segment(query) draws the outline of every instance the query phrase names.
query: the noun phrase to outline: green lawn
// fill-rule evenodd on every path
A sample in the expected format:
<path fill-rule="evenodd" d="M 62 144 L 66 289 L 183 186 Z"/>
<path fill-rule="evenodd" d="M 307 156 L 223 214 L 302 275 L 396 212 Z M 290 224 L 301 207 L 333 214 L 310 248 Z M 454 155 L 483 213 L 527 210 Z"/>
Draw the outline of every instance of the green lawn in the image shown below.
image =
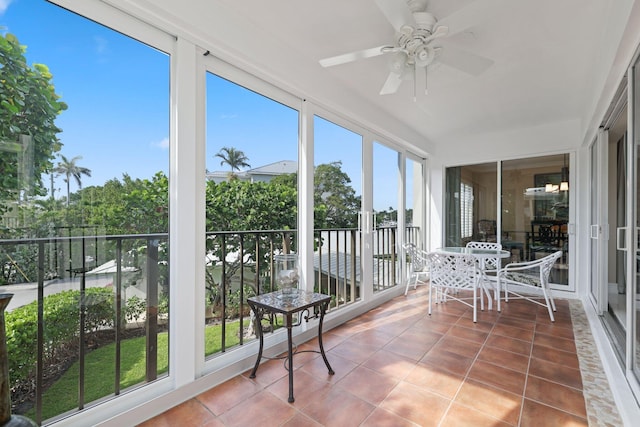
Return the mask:
<path fill-rule="evenodd" d="M 91 402 L 114 393 L 115 373 L 115 342 L 90 352 L 85 356 L 85 403 Z M 60 378 L 56 383 L 46 390 L 43 396 L 42 419 L 45 420 L 78 407 L 79 362 L 75 362 Z M 145 381 L 145 337 L 139 337 L 121 341 L 121 373 L 120 386 L 121 390 Z M 221 325 L 213 325 L 205 327 L 205 352 L 207 356 L 221 351 L 222 345 L 221 341 L 222 331 Z M 166 332 L 158 334 L 158 355 L 157 366 L 158 376 L 168 371 L 168 336 Z M 225 341 L 226 349 L 239 344 L 239 321 L 226 323 Z M 35 419 L 35 408 L 24 415 Z M 249 324 L 249 319 L 244 320 L 245 327 Z"/>

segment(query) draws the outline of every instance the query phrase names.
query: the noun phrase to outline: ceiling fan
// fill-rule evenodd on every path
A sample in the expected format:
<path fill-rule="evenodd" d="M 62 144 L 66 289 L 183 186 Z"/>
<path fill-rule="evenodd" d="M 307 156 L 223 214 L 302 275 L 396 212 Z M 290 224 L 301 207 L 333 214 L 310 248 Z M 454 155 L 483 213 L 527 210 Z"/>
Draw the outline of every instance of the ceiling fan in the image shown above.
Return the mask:
<path fill-rule="evenodd" d="M 479 75 L 492 65 L 493 61 L 484 57 L 456 49 L 451 46 L 442 46 L 438 41 L 450 34 L 448 26 L 443 24 L 463 15 L 459 11 L 451 15 L 445 20 L 439 20 L 432 14 L 427 11 L 428 0 L 374 0 L 377 5 L 397 32 L 394 45 L 385 45 L 339 55 L 319 60 L 322 67 L 330 67 L 358 60 L 386 54 L 390 54 L 389 68 L 390 72 L 380 92 L 381 95 L 396 93 L 403 80 L 413 77 L 414 83 L 414 100 L 416 100 L 418 89 L 418 75 L 422 74 L 424 78 L 424 91 L 426 95 L 426 82 L 428 68 L 437 61 L 472 75 Z M 459 24 L 456 32 L 461 32 L 466 26 Z M 472 19 L 469 24 L 473 23 Z"/>

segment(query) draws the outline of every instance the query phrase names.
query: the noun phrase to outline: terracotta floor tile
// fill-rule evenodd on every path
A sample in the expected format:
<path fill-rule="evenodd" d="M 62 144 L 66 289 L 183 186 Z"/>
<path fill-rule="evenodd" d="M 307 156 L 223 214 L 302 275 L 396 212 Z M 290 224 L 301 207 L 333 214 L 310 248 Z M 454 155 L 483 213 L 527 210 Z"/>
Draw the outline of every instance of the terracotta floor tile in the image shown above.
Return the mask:
<path fill-rule="evenodd" d="M 458 325 L 454 325 L 446 334 L 447 337 L 453 337 L 467 340 L 482 344 L 486 339 L 488 337 L 489 333 L 485 331 L 476 330 Z"/>
<path fill-rule="evenodd" d="M 314 420 L 323 425 L 330 426 L 357 426 L 367 418 L 376 407 L 338 387 L 334 387 L 326 393 L 321 393 L 316 395 L 315 399 L 301 411 Z"/>
<path fill-rule="evenodd" d="M 394 377 L 399 380 L 405 378 L 407 374 L 413 370 L 415 366 L 415 361 L 384 349 L 377 352 L 373 355 L 362 365 L 373 370 L 388 376 Z"/>
<path fill-rule="evenodd" d="M 544 334 L 536 332 L 534 338 L 534 344 L 552 348 L 569 352 L 575 353 L 576 349 L 574 341 L 567 339 Z"/>
<path fill-rule="evenodd" d="M 573 329 L 570 327 L 565 327 L 554 324 L 545 324 L 537 323 L 536 328 L 536 332 L 543 333 L 543 334 L 563 338 L 573 340 L 574 338 Z"/>
<path fill-rule="evenodd" d="M 503 427 L 508 427 L 512 425 L 489 416 L 484 413 L 462 405 L 454 403 L 449 410 L 440 425 L 442 427 L 476 427 L 480 426 Z"/>
<path fill-rule="evenodd" d="M 191 399 L 183 403 L 168 410 L 162 414 L 147 421 L 139 425 L 139 427 L 172 427 L 178 425 L 201 425 L 216 418 L 208 409 L 195 399 Z"/>
<path fill-rule="evenodd" d="M 535 358 L 531 358 L 528 374 L 554 382 L 558 383 L 581 390 L 582 390 L 582 378 L 580 370 L 571 368 L 565 366 L 539 359 L 534 357 Z"/>
<path fill-rule="evenodd" d="M 353 336 L 353 335 L 366 329 L 364 325 L 356 319 L 351 319 L 353 320 L 347 322 L 332 329 L 331 328 L 331 333 L 347 338 Z"/>
<path fill-rule="evenodd" d="M 383 348 L 388 351 L 410 359 L 414 361 L 420 360 L 435 344 L 435 343 L 440 341 L 440 338 L 432 340 L 432 342 L 419 342 L 405 338 L 397 337 Z"/>
<path fill-rule="evenodd" d="M 458 354 L 447 351 L 440 348 L 434 348 L 421 359 L 420 363 L 429 363 L 448 371 L 458 375 L 465 375 L 473 362 L 472 358 L 462 356 Z"/>
<path fill-rule="evenodd" d="M 376 408 L 369 416 L 359 427 L 416 427 L 416 424 L 397 415 L 393 413 L 380 408 Z"/>
<path fill-rule="evenodd" d="M 455 325 L 464 327 L 468 328 L 489 333 L 494 327 L 497 316 L 496 314 L 487 320 L 483 319 L 488 316 L 478 316 L 478 321 L 473 323 L 473 319 L 468 317 L 462 317 L 457 321 Z"/>
<path fill-rule="evenodd" d="M 522 399 L 522 395 L 517 395 L 470 379 L 465 381 L 455 399 L 455 402 L 474 409 L 487 415 L 513 425 L 517 425 L 520 415 Z"/>
<path fill-rule="evenodd" d="M 520 427 L 560 426 L 565 427 L 588 427 L 588 423 L 586 419 L 576 416 L 528 399 L 525 399 L 524 401 Z"/>
<path fill-rule="evenodd" d="M 201 427 L 225 427 L 224 423 L 218 418 L 211 419 L 213 420 L 208 421 L 201 425 Z"/>
<path fill-rule="evenodd" d="M 398 320 L 386 321 L 376 325 L 376 328 L 382 332 L 390 334 L 396 336 L 408 329 L 412 324 L 408 322 L 404 319 L 400 319 Z"/>
<path fill-rule="evenodd" d="M 241 375 L 244 377 L 263 386 L 267 386 L 288 374 L 285 368 L 283 359 L 264 360 L 259 366 L 254 379 L 249 378 L 252 369 L 246 371 Z"/>
<path fill-rule="evenodd" d="M 458 354 L 467 358 L 475 358 L 483 344 L 462 339 L 446 335 L 432 348 L 442 350 Z"/>
<path fill-rule="evenodd" d="M 379 407 L 387 410 L 403 418 L 416 423 L 421 426 L 437 426 L 448 408 L 450 400 L 421 388 L 405 382 L 400 382 L 381 404 Z"/>
<path fill-rule="evenodd" d="M 443 338 L 444 334 L 427 329 L 421 328 L 417 328 L 412 326 L 398 336 L 396 339 L 403 339 L 413 341 L 421 344 L 425 344 L 429 346 L 433 345 Z"/>
<path fill-rule="evenodd" d="M 460 318 L 460 313 L 456 314 L 449 313 L 441 311 L 436 311 L 434 310 L 431 316 L 426 316 L 425 319 L 429 319 L 434 322 L 440 323 L 451 326 L 455 324 Z"/>
<path fill-rule="evenodd" d="M 516 339 L 503 336 L 491 333 L 487 340 L 486 345 L 489 346 L 499 348 L 511 352 L 525 355 L 528 357 L 531 351 L 531 342 L 527 341 L 523 341 Z"/>
<path fill-rule="evenodd" d="M 321 427 L 322 425 L 305 415 L 299 412 L 297 412 L 294 416 L 282 425 L 282 427 Z"/>
<path fill-rule="evenodd" d="M 357 367 L 337 383 L 336 385 L 346 390 L 352 394 L 374 405 L 378 405 L 388 394 L 395 386 L 399 381 L 392 377 L 384 375 L 365 367 Z"/>
<path fill-rule="evenodd" d="M 335 383 L 345 376 L 358 365 L 352 361 L 348 360 L 336 355 L 328 354 L 327 356 L 330 364 L 334 371 L 334 375 L 330 375 L 322 358 L 315 358 L 298 369 L 310 374 L 314 378 L 321 381 L 325 381 L 331 383 Z"/>
<path fill-rule="evenodd" d="M 332 334 L 333 330 L 327 332 L 323 332 L 323 344 L 325 351 L 328 351 L 344 341 L 346 339 L 345 336 L 333 333 Z M 311 340 L 307 341 L 308 344 L 318 347 L 318 342 L 316 337 Z"/>
<path fill-rule="evenodd" d="M 579 364 L 577 356 L 575 353 L 563 351 L 558 349 L 540 345 L 537 345 L 534 341 L 534 343 L 531 355 L 532 357 L 541 359 L 569 367 L 575 369 L 579 369 Z"/>
<path fill-rule="evenodd" d="M 478 360 L 481 360 L 487 362 L 510 369 L 525 373 L 526 373 L 529 365 L 529 357 L 526 355 L 515 353 L 495 347 L 486 346 L 483 347 L 478 356 Z"/>
<path fill-rule="evenodd" d="M 414 323 L 411 327 L 412 329 L 425 330 L 442 334 L 444 334 L 455 324 L 445 322 L 440 319 L 436 319 L 428 315 L 423 317 Z M 454 322 L 458 321 L 458 318 L 454 318 Z"/>
<path fill-rule="evenodd" d="M 293 417 L 296 411 L 292 406 L 279 399 L 267 391 L 262 391 L 247 400 L 246 404 L 238 405 L 226 412 L 220 415 L 220 419 L 226 427 L 240 427 L 252 425 L 269 426 L 278 426 Z M 247 410 L 247 403 L 261 410 Z"/>
<path fill-rule="evenodd" d="M 366 360 L 379 349 L 379 347 L 355 342 L 348 340 L 332 348 L 330 351 L 326 352 L 331 364 L 331 355 L 336 355 L 354 362 L 358 364 L 362 363 Z"/>
<path fill-rule="evenodd" d="M 349 338 L 349 343 L 361 343 L 367 345 L 373 346 L 379 349 L 383 347 L 396 337 L 395 335 L 380 331 L 374 328 L 375 329 L 368 329 L 358 333 Z"/>
<path fill-rule="evenodd" d="M 536 326 L 535 321 L 529 320 L 525 320 L 518 318 L 510 317 L 507 315 L 501 316 L 497 319 L 497 325 L 505 325 L 512 326 L 523 329 L 534 331 Z"/>
<path fill-rule="evenodd" d="M 450 372 L 438 366 L 427 363 L 420 363 L 414 366 L 416 367 L 406 376 L 405 381 L 416 386 L 426 389 L 434 393 L 439 394 L 451 400 L 456 395 L 463 381 L 464 377 Z"/>
<path fill-rule="evenodd" d="M 255 382 L 248 379 L 243 376 L 237 376 L 197 396 L 196 399 L 209 409 L 216 415 L 220 415 L 236 405 L 243 402 L 263 389 Z"/>
<path fill-rule="evenodd" d="M 584 397 L 581 391 L 576 389 L 539 378 L 530 375 L 527 380 L 527 384 L 525 392 L 525 397 L 566 412 L 570 413 L 579 417 L 586 418 L 586 410 Z"/>
<path fill-rule="evenodd" d="M 326 388 L 331 387 L 330 383 L 317 378 L 300 369 L 294 370 L 294 376 L 293 380 L 294 384 L 293 388 L 295 401 L 291 404 L 296 407 L 301 407 L 305 406 L 314 398 L 315 394 Z M 288 403 L 289 391 L 289 379 L 287 375 L 266 388 L 271 393 L 282 400 Z"/>
<path fill-rule="evenodd" d="M 501 308 L 501 317 L 509 317 L 523 321 L 535 321 L 537 317 L 536 307 L 533 303 L 515 300 L 510 298 L 509 302 L 502 301 Z"/>
<path fill-rule="evenodd" d="M 468 377 L 489 385 L 493 386 L 512 393 L 522 395 L 524 390 L 525 380 L 526 376 L 524 373 L 515 371 L 485 362 L 478 360 L 472 366 L 468 373 Z"/>
<path fill-rule="evenodd" d="M 533 331 L 529 329 L 525 329 L 509 325 L 499 324 L 493 328 L 492 333 L 498 335 L 516 339 L 523 341 L 531 342 L 534 336 Z"/>

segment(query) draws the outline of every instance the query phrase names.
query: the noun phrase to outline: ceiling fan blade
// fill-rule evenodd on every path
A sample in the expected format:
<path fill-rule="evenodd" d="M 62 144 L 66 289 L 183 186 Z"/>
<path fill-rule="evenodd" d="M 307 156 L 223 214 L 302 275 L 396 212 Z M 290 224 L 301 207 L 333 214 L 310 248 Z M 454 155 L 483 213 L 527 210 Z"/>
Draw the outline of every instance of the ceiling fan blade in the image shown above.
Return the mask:
<path fill-rule="evenodd" d="M 342 64 L 362 59 L 378 56 L 384 53 L 382 49 L 389 46 L 385 45 L 376 47 L 348 53 L 336 56 L 323 59 L 319 61 L 322 67 L 328 67 Z"/>
<path fill-rule="evenodd" d="M 438 51 L 437 61 L 441 63 L 474 76 L 478 76 L 487 70 L 494 62 L 493 60 L 470 52 L 457 49 L 449 45 L 447 45 Z"/>
<path fill-rule="evenodd" d="M 380 92 L 380 95 L 392 94 L 396 92 L 400 86 L 402 82 L 402 75 L 394 72 L 390 72 Z"/>
<path fill-rule="evenodd" d="M 379 8 L 396 31 L 400 32 L 401 26 L 414 23 L 413 15 L 407 5 L 406 1 L 402 0 L 375 0 L 375 2 Z"/>

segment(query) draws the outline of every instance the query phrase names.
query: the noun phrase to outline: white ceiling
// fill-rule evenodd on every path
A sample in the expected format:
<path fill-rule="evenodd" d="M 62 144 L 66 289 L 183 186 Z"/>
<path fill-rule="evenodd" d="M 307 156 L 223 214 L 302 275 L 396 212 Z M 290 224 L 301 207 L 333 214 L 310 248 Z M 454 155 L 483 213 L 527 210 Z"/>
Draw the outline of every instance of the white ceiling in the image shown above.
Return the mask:
<path fill-rule="evenodd" d="M 290 90 L 332 106 L 362 113 L 366 117 L 393 117 L 427 144 L 449 144 L 472 135 L 535 127 L 554 122 L 573 121 L 584 128 L 594 114 L 614 62 L 615 52 L 629 19 L 634 0 L 430 0 L 428 10 L 449 26 L 451 36 L 438 40 L 441 46 L 462 49 L 493 60 L 491 67 L 477 77 L 442 64 L 436 65 L 429 73 L 428 85 L 429 93 L 414 102 L 412 81 L 405 81 L 396 94 L 382 96 L 378 93 L 388 74 L 388 57 L 384 55 L 328 68 L 319 66 L 320 59 L 362 49 L 394 43 L 394 30 L 373 0 L 210 0 L 206 1 L 132 0 L 179 27 L 218 56 L 245 63 L 268 79 L 287 85 Z"/>

